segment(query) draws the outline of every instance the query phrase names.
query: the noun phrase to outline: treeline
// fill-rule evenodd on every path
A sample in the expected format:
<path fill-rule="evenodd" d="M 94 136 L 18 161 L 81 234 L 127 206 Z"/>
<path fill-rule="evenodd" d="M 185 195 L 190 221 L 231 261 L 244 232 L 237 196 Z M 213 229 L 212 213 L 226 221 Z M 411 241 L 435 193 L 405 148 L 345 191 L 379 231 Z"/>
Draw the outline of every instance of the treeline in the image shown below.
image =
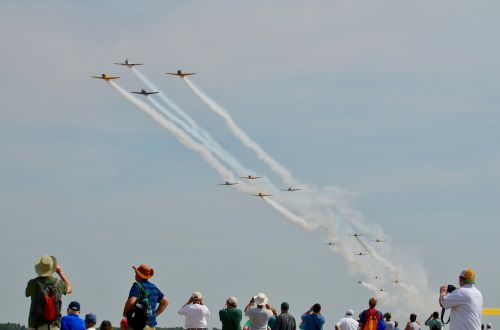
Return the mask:
<path fill-rule="evenodd" d="M 29 328 L 23 325 L 14 323 L 0 323 L 0 330 L 29 330 Z M 184 328 L 182 327 L 156 327 L 157 330 L 184 330 Z M 113 327 L 115 328 L 112 329 L 116 330 L 120 330 L 120 328 Z M 214 327 L 212 330 L 221 330 L 219 329 Z M 97 330 L 99 325 L 96 326 Z"/>

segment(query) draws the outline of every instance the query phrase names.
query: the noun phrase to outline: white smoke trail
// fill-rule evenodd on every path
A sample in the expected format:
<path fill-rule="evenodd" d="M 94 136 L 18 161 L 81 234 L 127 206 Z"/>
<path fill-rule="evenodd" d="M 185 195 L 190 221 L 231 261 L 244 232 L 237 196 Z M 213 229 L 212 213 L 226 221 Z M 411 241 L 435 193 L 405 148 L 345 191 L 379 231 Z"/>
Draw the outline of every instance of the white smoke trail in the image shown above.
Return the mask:
<path fill-rule="evenodd" d="M 188 148 L 199 153 L 207 163 L 221 175 L 226 178 L 233 178 L 235 177 L 233 173 L 224 167 L 212 154 L 207 148 L 195 141 L 173 123 L 158 113 L 148 105 L 130 94 L 113 81 L 109 81 L 110 85 L 124 98 L 143 111 L 163 127 L 170 131 L 178 140 Z"/>
<path fill-rule="evenodd" d="M 184 77 L 183 79 L 197 96 L 205 103 L 216 113 L 222 117 L 235 136 L 246 146 L 254 151 L 257 155 L 257 157 L 267 163 L 281 178 L 288 186 L 292 186 L 297 185 L 298 181 L 292 176 L 291 172 L 279 163 L 262 149 L 258 144 L 254 141 L 239 127 L 228 113 L 219 105 L 204 93 L 192 82 L 188 78 Z"/>
<path fill-rule="evenodd" d="M 247 169 L 236 159 L 224 149 L 214 140 L 211 138 L 207 138 L 208 134 L 200 134 L 200 129 L 195 129 L 194 127 L 190 126 L 169 111 L 161 104 L 153 98 L 149 97 L 148 99 L 163 115 L 177 124 L 194 137 L 201 143 L 204 145 L 221 160 L 223 161 L 239 173 L 250 173 L 251 171 Z"/>
<path fill-rule="evenodd" d="M 147 114 L 162 126 L 168 130 L 182 143 L 188 148 L 197 152 L 222 176 L 228 178 L 234 178 L 233 173 L 227 169 L 218 161 L 206 147 L 196 142 L 181 129 L 154 110 L 147 104 L 130 94 L 113 81 L 109 81 L 110 84 L 120 95 Z M 303 219 L 293 213 L 278 203 L 270 200 L 265 199 L 267 202 L 287 219 L 307 230 L 311 230 L 313 228 Z M 242 185 L 238 185 L 238 189 L 243 191 L 248 192 L 252 189 L 243 183 Z"/>
<path fill-rule="evenodd" d="M 284 216 L 284 217 L 308 231 L 310 231 L 316 228 L 316 226 L 310 224 L 305 220 L 289 211 L 289 210 L 277 202 L 267 197 L 262 198 L 276 210 Z"/>

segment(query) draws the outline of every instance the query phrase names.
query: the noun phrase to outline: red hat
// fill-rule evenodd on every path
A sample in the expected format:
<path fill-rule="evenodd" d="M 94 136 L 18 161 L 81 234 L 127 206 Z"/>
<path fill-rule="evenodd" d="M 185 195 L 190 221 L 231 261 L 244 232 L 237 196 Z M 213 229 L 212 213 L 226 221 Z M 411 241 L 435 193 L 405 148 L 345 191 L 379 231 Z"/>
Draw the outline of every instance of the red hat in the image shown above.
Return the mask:
<path fill-rule="evenodd" d="M 154 270 L 147 265 L 146 264 L 142 264 L 138 267 L 132 266 L 135 271 L 137 275 L 143 279 L 148 279 L 152 277 L 154 273 Z"/>

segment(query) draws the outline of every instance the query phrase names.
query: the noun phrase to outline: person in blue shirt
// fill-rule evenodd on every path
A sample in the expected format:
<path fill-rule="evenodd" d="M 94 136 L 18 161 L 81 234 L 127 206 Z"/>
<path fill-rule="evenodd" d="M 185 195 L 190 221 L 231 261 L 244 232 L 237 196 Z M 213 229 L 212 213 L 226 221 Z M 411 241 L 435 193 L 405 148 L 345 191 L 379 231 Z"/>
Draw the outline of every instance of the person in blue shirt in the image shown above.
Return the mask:
<path fill-rule="evenodd" d="M 68 315 L 61 317 L 61 330 L 86 330 L 85 321 L 79 317 L 80 313 L 80 305 L 77 301 L 73 301 L 68 305 L 67 312 Z"/>
<path fill-rule="evenodd" d="M 149 330 L 154 330 L 157 324 L 156 317 L 160 315 L 167 307 L 170 303 L 158 287 L 148 280 L 154 275 L 154 270 L 145 264 L 142 264 L 138 267 L 132 266 L 135 271 L 135 282 L 130 289 L 129 296 L 125 304 L 123 314 L 126 317 L 129 310 L 134 306 L 136 301 L 141 295 L 141 290 L 139 285 L 148 292 L 151 311 L 152 312 L 144 329 Z"/>
<path fill-rule="evenodd" d="M 323 315 L 321 315 L 321 305 L 318 303 L 316 303 L 307 311 L 301 316 L 301 319 L 303 323 L 303 330 L 322 330 L 323 324 L 325 323 L 325 319 Z"/>

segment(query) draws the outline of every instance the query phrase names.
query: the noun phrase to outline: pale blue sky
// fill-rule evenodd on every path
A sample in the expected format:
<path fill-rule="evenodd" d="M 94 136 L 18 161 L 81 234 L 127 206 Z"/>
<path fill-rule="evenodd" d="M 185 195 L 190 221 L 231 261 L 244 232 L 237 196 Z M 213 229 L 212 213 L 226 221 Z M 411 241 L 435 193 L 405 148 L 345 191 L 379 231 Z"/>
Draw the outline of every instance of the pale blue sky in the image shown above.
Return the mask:
<path fill-rule="evenodd" d="M 322 302 L 329 327 L 350 307 L 358 313 L 372 293 L 352 283 L 366 278 L 348 269 L 345 259 L 326 248 L 320 233 L 301 231 L 261 201 L 216 184 L 222 179 L 195 154 L 100 81 L 88 78 L 103 71 L 122 76 L 119 82 L 127 91 L 145 87 L 129 72 L 111 63 L 128 58 L 145 64 L 143 71 L 248 167 L 279 182 L 272 172 L 233 137 L 222 121 L 200 102 L 180 80 L 163 74 L 179 68 L 199 72 L 193 80 L 231 113 L 241 127 L 301 180 L 321 186 L 336 186 L 355 193 L 351 204 L 370 224 L 378 223 L 405 264 L 422 265 L 432 291 L 448 281 L 456 281 L 457 274 L 467 265 L 476 269 L 487 307 L 500 307 L 498 250 L 500 166 L 498 94 L 500 46 L 498 38 L 500 5 L 494 1 L 425 1 L 413 2 L 385 1 L 217 1 L 149 1 L 145 4 L 129 1 L 41 2 L 0 1 L 0 34 L 2 57 L 0 64 L 0 175 L 1 259 L 5 275 L 0 288 L 5 296 L 0 321 L 27 323 L 28 300 L 23 297 L 25 283 L 34 275 L 33 262 L 40 254 L 55 254 L 75 286 L 75 293 L 64 301 L 80 300 L 83 312 L 92 312 L 117 324 L 133 275 L 130 265 L 147 262 L 157 271 L 154 280 L 171 300 L 171 306 L 159 320 L 159 326 L 183 325 L 176 312 L 193 290 L 202 291 L 213 314 L 208 325 L 220 327 L 216 314 L 227 296 L 235 294 L 243 305 L 251 295 L 264 290 L 275 306 L 286 299 L 297 317 L 314 302 Z M 397 296 L 398 287 L 387 289 Z M 403 322 L 407 315 L 396 315 Z"/>

